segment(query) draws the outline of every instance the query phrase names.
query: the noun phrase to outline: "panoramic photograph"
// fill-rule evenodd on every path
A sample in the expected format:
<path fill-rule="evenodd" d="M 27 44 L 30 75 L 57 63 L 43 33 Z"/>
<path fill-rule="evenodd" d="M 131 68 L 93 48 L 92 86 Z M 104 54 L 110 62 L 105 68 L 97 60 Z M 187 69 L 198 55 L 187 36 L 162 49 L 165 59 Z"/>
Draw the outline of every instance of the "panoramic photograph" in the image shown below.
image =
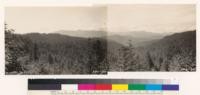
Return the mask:
<path fill-rule="evenodd" d="M 170 5 L 165 4 L 161 5 L 147 4 L 139 4 L 127 5 L 122 5 L 89 6 L 48 7 L 5 7 L 5 73 L 8 75 L 51 75 L 74 74 L 106 74 L 109 72 L 142 72 L 146 71 L 159 72 L 189 72 L 196 71 L 196 14 L 195 5 L 190 4 L 182 5 L 178 5 L 174 4 Z"/>

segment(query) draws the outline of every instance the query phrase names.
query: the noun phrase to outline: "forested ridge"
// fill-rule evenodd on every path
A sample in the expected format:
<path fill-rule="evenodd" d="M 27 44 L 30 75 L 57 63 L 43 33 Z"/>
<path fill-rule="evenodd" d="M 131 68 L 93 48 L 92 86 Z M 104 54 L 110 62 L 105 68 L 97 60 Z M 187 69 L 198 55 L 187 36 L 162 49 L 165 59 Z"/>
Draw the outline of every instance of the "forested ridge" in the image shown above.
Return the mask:
<path fill-rule="evenodd" d="M 54 33 L 48 34 L 37 33 L 21 34 L 15 34 L 13 29 L 5 29 L 5 50 L 6 74 L 104 74 L 110 71 L 196 71 L 196 31 L 189 31 L 178 33 L 176 33 L 154 41 L 150 44 L 138 46 L 137 47 L 132 44 L 130 39 L 126 45 L 121 44 L 112 40 L 110 40 L 105 37 L 92 37 L 88 38 L 78 37 Z"/>

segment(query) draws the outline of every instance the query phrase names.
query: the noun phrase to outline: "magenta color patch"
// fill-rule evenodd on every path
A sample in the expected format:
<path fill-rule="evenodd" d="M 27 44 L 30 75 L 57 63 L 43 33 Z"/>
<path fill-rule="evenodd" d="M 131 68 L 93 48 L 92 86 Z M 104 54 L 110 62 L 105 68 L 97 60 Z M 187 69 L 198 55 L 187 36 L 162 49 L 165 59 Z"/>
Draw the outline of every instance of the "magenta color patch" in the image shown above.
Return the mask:
<path fill-rule="evenodd" d="M 78 84 L 78 90 L 95 90 L 95 84 Z"/>

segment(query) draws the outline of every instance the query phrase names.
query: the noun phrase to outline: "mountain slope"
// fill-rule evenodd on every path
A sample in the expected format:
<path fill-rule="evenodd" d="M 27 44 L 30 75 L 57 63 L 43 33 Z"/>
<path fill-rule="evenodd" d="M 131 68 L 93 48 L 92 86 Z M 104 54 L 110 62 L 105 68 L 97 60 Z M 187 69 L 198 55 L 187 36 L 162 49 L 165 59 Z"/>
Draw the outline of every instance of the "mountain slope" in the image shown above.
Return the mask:
<path fill-rule="evenodd" d="M 170 71 L 180 71 L 184 70 L 191 71 L 195 70 L 196 66 L 196 31 L 188 31 L 186 32 L 178 33 L 168 36 L 167 36 L 160 40 L 145 48 L 148 49 L 149 54 L 153 60 L 153 64 L 155 64 L 159 70 Z"/>
<path fill-rule="evenodd" d="M 13 45 L 17 44 L 22 47 L 18 50 L 28 50 L 25 53 L 15 57 L 16 58 L 15 62 L 16 64 L 20 64 L 24 74 L 88 74 L 107 73 L 107 66 L 106 68 L 107 62 L 106 63 L 107 57 L 107 44 L 109 43 L 110 46 L 116 47 L 120 48 L 122 46 L 120 44 L 110 41 L 105 40 L 107 39 L 94 37 L 93 38 L 73 37 L 72 36 L 57 34 L 56 33 L 50 34 L 30 33 L 28 34 L 14 34 L 12 35 L 17 36 L 18 40 L 20 38 L 21 40 L 14 43 L 13 44 Z M 24 42 L 26 42 L 26 47 L 24 46 Z"/>

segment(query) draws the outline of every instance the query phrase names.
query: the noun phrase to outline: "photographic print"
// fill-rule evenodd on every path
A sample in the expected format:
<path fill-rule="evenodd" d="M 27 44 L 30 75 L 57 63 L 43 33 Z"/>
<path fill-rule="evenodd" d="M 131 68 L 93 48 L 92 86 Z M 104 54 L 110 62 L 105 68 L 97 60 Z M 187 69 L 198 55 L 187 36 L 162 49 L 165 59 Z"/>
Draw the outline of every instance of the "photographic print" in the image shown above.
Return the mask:
<path fill-rule="evenodd" d="M 5 72 L 9 75 L 18 75 L 59 74 L 105 74 L 108 72 L 126 72 L 151 71 L 155 72 L 162 71 L 168 72 L 177 71 L 196 71 L 196 14 L 195 5 L 189 4 L 183 5 L 171 4 L 137 4 L 127 5 L 122 5 L 89 6 L 52 7 L 5 7 Z"/>

